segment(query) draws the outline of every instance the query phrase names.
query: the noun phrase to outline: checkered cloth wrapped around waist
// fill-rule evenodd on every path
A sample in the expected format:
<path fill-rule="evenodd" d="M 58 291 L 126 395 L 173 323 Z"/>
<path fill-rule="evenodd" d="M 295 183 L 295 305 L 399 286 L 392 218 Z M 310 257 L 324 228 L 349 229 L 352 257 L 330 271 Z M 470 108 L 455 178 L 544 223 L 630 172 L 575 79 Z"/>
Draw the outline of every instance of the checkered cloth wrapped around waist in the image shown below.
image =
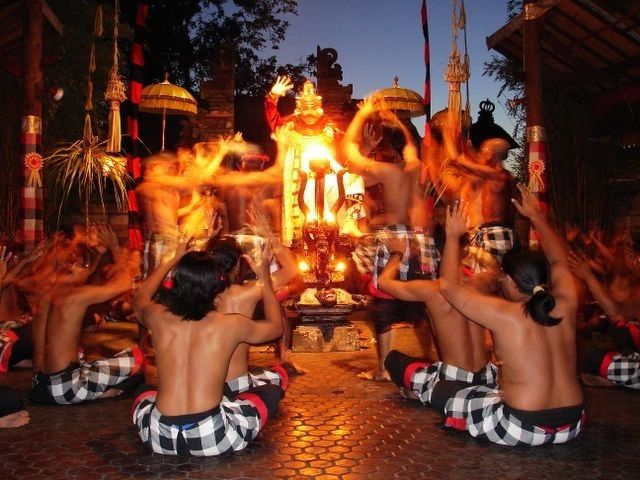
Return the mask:
<path fill-rule="evenodd" d="M 616 352 L 608 352 L 605 356 L 600 366 L 600 376 L 607 379 L 617 385 L 636 390 L 640 389 L 640 353 L 636 352 L 627 355 Z"/>
<path fill-rule="evenodd" d="M 187 454 L 193 456 L 215 456 L 230 452 L 242 450 L 257 436 L 262 427 L 259 414 L 254 405 L 250 401 L 224 399 L 219 406 L 208 415 L 201 415 L 187 423 L 176 423 L 161 413 L 155 406 L 156 393 L 154 392 L 147 395 L 135 405 L 133 413 L 133 423 L 137 426 L 139 435 L 144 444 L 153 452 L 168 455 Z"/>
<path fill-rule="evenodd" d="M 402 263 L 399 270 L 399 280 L 408 280 L 417 278 L 426 279 L 436 279 L 440 258 L 440 254 L 436 247 L 432 237 L 420 229 L 401 224 L 382 226 L 376 231 L 363 237 L 353 253 L 352 257 L 360 274 L 372 274 L 374 285 L 377 289 L 377 278 L 389 259 L 389 253 L 384 242 L 391 237 L 404 237 L 408 240 Z"/>
<path fill-rule="evenodd" d="M 557 444 L 564 443 L 573 439 L 580 433 L 586 417 L 584 409 L 579 418 L 559 427 L 550 427 L 531 424 L 519 417 L 517 413 L 501 400 L 499 389 L 489 386 L 477 385 L 460 390 L 447 401 L 445 408 L 446 421 L 445 425 L 458 430 L 467 430 L 471 436 L 502 445 L 515 446 L 521 445 L 536 446 L 550 443 Z"/>
<path fill-rule="evenodd" d="M 41 396 L 46 394 L 53 403 L 60 404 L 73 404 L 100 398 L 108 389 L 116 386 L 141 370 L 144 362 L 144 355 L 138 347 L 130 347 L 116 354 L 113 358 L 97 360 L 90 362 L 81 361 L 77 364 L 73 364 L 63 371 L 49 375 L 39 372 L 35 373 L 32 379 L 32 392 L 38 392 Z"/>

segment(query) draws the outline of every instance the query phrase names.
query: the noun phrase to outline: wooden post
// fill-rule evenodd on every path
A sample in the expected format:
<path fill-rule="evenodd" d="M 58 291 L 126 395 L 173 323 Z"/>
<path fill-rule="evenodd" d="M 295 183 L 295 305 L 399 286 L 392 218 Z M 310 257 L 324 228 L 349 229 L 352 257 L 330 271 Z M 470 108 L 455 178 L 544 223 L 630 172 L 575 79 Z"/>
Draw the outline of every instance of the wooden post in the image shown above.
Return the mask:
<path fill-rule="evenodd" d="M 546 137 L 543 122 L 543 101 L 542 62 L 539 39 L 539 34 L 544 10 L 538 6 L 536 0 L 525 0 L 524 7 L 523 38 L 525 81 L 526 111 L 528 160 L 529 188 L 539 199 L 546 213 L 547 208 L 546 181 L 546 166 L 547 160 Z M 530 229 L 529 242 L 531 247 L 537 246 L 538 242 L 535 231 Z"/>
<path fill-rule="evenodd" d="M 23 0 L 23 52 L 22 79 L 24 96 L 23 113 L 21 120 L 21 156 L 22 170 L 20 208 L 20 226 L 26 250 L 30 250 L 43 238 L 43 213 L 42 204 L 43 192 L 39 167 L 42 129 L 41 125 L 43 84 L 42 75 L 43 2 L 43 0 Z"/>

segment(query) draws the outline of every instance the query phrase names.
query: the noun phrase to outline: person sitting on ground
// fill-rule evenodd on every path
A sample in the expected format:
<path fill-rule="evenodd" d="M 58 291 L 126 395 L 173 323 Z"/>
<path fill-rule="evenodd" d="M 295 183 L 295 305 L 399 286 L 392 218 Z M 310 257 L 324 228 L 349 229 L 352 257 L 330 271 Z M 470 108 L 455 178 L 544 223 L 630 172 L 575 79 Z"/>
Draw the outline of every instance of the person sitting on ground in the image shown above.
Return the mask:
<path fill-rule="evenodd" d="M 273 289 L 269 268 L 272 253 L 270 244 L 266 243 L 257 262 L 245 256 L 261 285 L 265 311 L 265 322 L 255 322 L 241 314 L 224 314 L 217 310 L 217 298 L 229 288 L 225 267 L 206 252 L 185 252 L 187 240 L 179 243 L 176 258 L 154 271 L 138 291 L 133 300 L 137 318 L 153 332 L 158 379 L 158 389 L 148 386 L 142 388 L 133 405 L 133 421 L 144 444 L 154 452 L 171 455 L 211 456 L 244 449 L 259 433 L 276 410 L 285 393 L 281 387 L 269 384 L 250 389 L 231 399 L 224 396 L 224 387 L 229 363 L 234 352 L 241 343 L 255 344 L 271 341 L 283 334 L 280 307 Z M 173 287 L 156 302 L 154 297 L 164 278 L 173 269 Z"/>
<path fill-rule="evenodd" d="M 609 332 L 615 343 L 615 350 L 590 346 L 583 354 L 581 378 L 585 384 L 592 386 L 622 386 L 633 389 L 640 389 L 640 287 L 638 261 L 640 242 L 628 245 L 622 252 L 622 260 L 629 277 L 636 279 L 628 283 L 625 295 L 616 295 L 606 288 L 605 284 L 597 278 L 586 258 L 571 252 L 569 256 L 569 263 L 573 273 L 584 282 L 603 312 L 610 325 Z"/>
<path fill-rule="evenodd" d="M 262 320 L 262 308 L 256 309 L 262 297 L 260 283 L 254 279 L 243 280 L 240 273 L 241 251 L 236 241 L 232 238 L 224 238 L 210 243 L 207 250 L 223 267 L 224 274 L 229 284 L 228 288 L 216 297 L 216 310 L 224 314 L 240 314 L 259 322 Z M 280 385 L 285 389 L 288 381 L 288 370 L 297 373 L 296 367 L 288 361 L 288 365 L 281 362 L 277 365 L 268 369 L 248 368 L 250 344 L 240 343 L 233 354 L 227 373 L 226 384 L 234 395 L 241 393 L 249 388 L 269 383 Z M 271 275 L 273 287 L 277 290 L 287 284 L 295 275 L 297 271 L 295 260 L 289 250 L 283 247 L 276 238 L 272 237 L 263 241 L 271 240 L 276 261 L 282 267 Z"/>
<path fill-rule="evenodd" d="M 426 382 L 422 379 L 429 367 L 397 352 L 391 352 L 386 363 L 394 381 L 404 388 L 414 389 L 414 379 L 421 378 L 417 384 L 425 390 L 413 391 L 418 396 L 425 395 L 432 405 L 445 414 L 447 426 L 470 433 L 474 437 L 505 445 L 539 445 L 547 443 L 564 443 L 574 438 L 580 433 L 585 417 L 582 392 L 576 376 L 576 333 L 577 293 L 561 238 L 548 223 L 537 200 L 525 187 L 519 185 L 523 201 L 512 200 L 519 212 L 530 220 L 538 235 L 542 252 L 525 251 L 506 255 L 503 261 L 504 276 L 500 282 L 505 299 L 483 295 L 462 285 L 459 280 L 459 238 L 467 232 L 467 206 L 456 205 L 447 212 L 446 230 L 447 236 L 440 273 L 440 287 L 443 297 L 466 317 L 492 330 L 501 366 L 499 387 L 475 386 L 453 381 L 440 380 L 437 371 L 430 373 Z"/>
<path fill-rule="evenodd" d="M 132 276 L 127 266 L 126 256 L 113 230 L 107 226 L 100 226 L 98 233 L 101 245 L 110 251 L 114 259 L 113 276 L 99 285 L 86 284 L 92 270 L 84 265 L 84 257 L 72 251 L 57 268 L 57 277 L 49 294 L 50 304 L 47 314 L 39 328 L 45 332 L 43 346 L 38 341 L 34 345 L 34 358 L 41 358 L 42 368 L 34 373 L 28 399 L 35 403 L 48 404 L 75 404 L 83 401 L 114 397 L 133 386 L 139 379 L 144 359 L 139 347 L 126 348 L 112 358 L 87 362 L 78 358 L 81 332 L 85 315 L 89 306 L 111 300 L 131 289 L 132 285 Z"/>
<path fill-rule="evenodd" d="M 489 353 L 485 340 L 485 328 L 469 320 L 444 299 L 441 293 L 438 280 L 414 280 L 402 281 L 397 279 L 399 269 L 407 248 L 406 240 L 398 237 L 387 240 L 387 248 L 390 253 L 390 257 L 377 282 L 381 290 L 403 301 L 424 302 L 428 311 L 437 345 L 440 361 L 431 364 L 425 373 L 424 379 L 428 378 L 428 373 L 438 371 L 441 380 L 453 380 L 475 385 L 497 385 L 498 367 L 489 361 Z M 473 288 L 487 294 L 491 294 L 497 289 L 492 274 L 476 273 L 473 278 L 462 277 L 465 284 L 474 283 Z M 421 380 L 413 378 L 413 391 L 402 388 L 401 392 L 403 396 L 420 400 L 424 405 L 429 401 L 424 395 L 417 396 L 412 392 L 424 390 L 417 383 Z"/>
<path fill-rule="evenodd" d="M 29 414 L 24 407 L 24 403 L 18 394 L 9 387 L 0 385 L 0 428 L 8 428 L 19 427 L 28 424 L 30 420 Z M 6 247 L 0 247 L 0 292 L 2 291 L 7 272 L 7 265 L 11 255 L 6 256 Z"/>

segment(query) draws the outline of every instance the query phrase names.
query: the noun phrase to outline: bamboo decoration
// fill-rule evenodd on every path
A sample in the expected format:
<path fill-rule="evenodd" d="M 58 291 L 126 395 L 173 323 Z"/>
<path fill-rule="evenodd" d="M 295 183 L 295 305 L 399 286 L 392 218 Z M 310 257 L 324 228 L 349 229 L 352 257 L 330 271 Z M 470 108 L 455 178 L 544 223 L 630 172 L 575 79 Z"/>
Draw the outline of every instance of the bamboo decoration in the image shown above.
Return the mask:
<path fill-rule="evenodd" d="M 119 72 L 118 30 L 119 0 L 115 0 L 114 27 L 114 41 L 113 64 L 110 70 L 105 93 L 105 100 L 109 103 L 108 132 L 106 151 L 113 153 L 119 153 L 121 149 L 121 128 L 120 103 L 126 99 L 125 86 L 120 77 Z"/>

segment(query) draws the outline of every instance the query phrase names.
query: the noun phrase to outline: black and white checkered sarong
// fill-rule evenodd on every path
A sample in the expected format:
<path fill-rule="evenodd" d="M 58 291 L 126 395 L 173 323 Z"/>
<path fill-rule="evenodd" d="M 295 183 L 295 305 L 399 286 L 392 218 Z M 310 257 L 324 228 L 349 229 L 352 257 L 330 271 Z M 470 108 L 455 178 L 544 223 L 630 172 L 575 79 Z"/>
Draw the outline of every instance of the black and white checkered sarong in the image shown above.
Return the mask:
<path fill-rule="evenodd" d="M 456 381 L 467 383 L 470 385 L 488 385 L 493 386 L 497 385 L 498 369 L 493 363 L 488 363 L 483 370 L 474 373 L 462 368 L 441 362 L 435 362 L 431 364 L 426 364 L 422 367 L 417 369 L 411 374 L 410 379 L 409 388 L 412 392 L 423 404 L 427 404 L 431 403 L 431 395 L 436 384 L 441 380 Z"/>
<path fill-rule="evenodd" d="M 276 366 L 269 369 L 253 369 L 246 374 L 225 382 L 227 387 L 234 396 L 238 394 L 259 386 L 269 384 L 278 386 L 286 390 L 288 382 L 288 377 L 286 371 L 281 366 Z"/>
<path fill-rule="evenodd" d="M 497 387 L 475 385 L 460 390 L 446 402 L 444 414 L 447 418 L 445 424 L 458 430 L 467 430 L 472 437 L 484 439 L 496 444 L 512 446 L 523 445 L 536 446 L 551 443 L 557 444 L 566 442 L 576 437 L 580 432 L 585 420 L 585 414 L 583 409 L 580 419 L 560 427 L 553 428 L 526 423 L 519 418 L 517 414 L 502 401 Z"/>
<path fill-rule="evenodd" d="M 140 371 L 144 362 L 144 355 L 138 347 L 131 347 L 120 352 L 110 359 L 103 359 L 90 362 L 81 361 L 60 372 L 48 375 L 37 371 L 32 378 L 32 391 L 38 391 L 41 395 L 45 392 L 55 404 L 75 404 L 85 401 L 98 399 L 110 388 L 115 386 Z"/>
<path fill-rule="evenodd" d="M 155 405 L 157 391 L 148 391 L 140 395 L 134 404 L 133 415 L 133 423 L 137 426 L 139 435 L 145 445 L 155 453 L 170 455 L 213 456 L 244 449 L 258 434 L 265 424 L 268 416 L 266 408 L 258 396 L 247 392 L 242 393 L 234 400 L 230 400 L 225 396 L 219 406 L 210 411 L 199 414 L 170 417 L 162 415 Z"/>
<path fill-rule="evenodd" d="M 640 389 L 640 353 L 636 352 L 627 355 L 615 352 L 608 352 L 605 356 L 600 367 L 600 375 L 617 385 L 633 389 Z"/>

